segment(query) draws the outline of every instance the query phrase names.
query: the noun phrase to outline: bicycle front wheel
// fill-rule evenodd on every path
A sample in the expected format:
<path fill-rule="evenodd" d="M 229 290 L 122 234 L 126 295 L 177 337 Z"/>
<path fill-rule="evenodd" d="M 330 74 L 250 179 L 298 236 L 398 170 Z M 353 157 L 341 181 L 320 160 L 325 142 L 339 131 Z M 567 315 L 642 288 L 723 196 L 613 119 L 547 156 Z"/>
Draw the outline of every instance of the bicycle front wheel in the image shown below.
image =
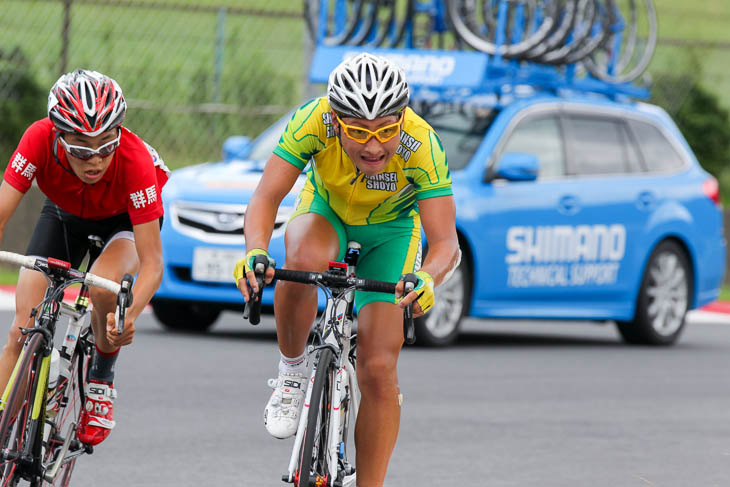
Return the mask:
<path fill-rule="evenodd" d="M 330 415 L 330 401 L 334 377 L 333 353 L 330 349 L 325 348 L 320 351 L 317 369 L 311 391 L 306 427 L 300 452 L 299 464 L 295 478 L 295 487 L 308 487 L 312 485 L 331 485 L 334 479 L 329 477 L 328 464 L 328 454 Z"/>
<path fill-rule="evenodd" d="M 84 392 L 84 382 L 87 371 L 89 356 L 82 349 L 79 343 L 70 363 L 68 378 L 61 378 L 47 408 L 46 432 L 44 446 L 43 464 L 48 469 L 52 469 L 56 463 L 60 462 L 54 478 L 45 479 L 43 485 L 68 487 L 78 453 L 84 449 L 84 445 L 76 438 L 76 430 L 85 401 Z M 62 448 L 68 439 L 69 449 Z"/>
<path fill-rule="evenodd" d="M 2 459 L 0 465 L 0 487 L 16 486 L 22 477 L 38 479 L 36 456 L 39 452 L 40 445 L 38 439 L 39 428 L 34 428 L 34 424 L 38 425 L 37 418 L 33 418 L 33 411 L 36 393 L 40 379 L 40 362 L 43 357 L 44 338 L 41 334 L 37 333 L 31 336 L 26 343 L 21 360 L 15 370 L 9 395 L 0 419 L 0 446 L 2 453 Z M 41 400 L 40 408 L 44 407 L 45 401 Z"/>

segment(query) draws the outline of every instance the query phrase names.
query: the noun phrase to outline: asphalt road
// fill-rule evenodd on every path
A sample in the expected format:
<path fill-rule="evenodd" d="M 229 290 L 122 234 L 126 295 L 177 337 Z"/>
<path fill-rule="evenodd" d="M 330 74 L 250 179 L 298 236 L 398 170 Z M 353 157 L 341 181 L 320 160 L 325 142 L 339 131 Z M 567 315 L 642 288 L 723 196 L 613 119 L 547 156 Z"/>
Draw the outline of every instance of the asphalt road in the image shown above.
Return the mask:
<path fill-rule="evenodd" d="M 698 324 L 688 327 L 678 345 L 667 349 L 622 346 L 613 327 L 581 323 L 540 323 L 468 320 L 458 345 L 441 351 L 407 347 L 401 355 L 399 374 L 405 399 L 399 440 L 391 464 L 386 486 L 506 486 L 705 487 L 730 485 L 730 325 Z M 209 335 L 198 336 L 165 332 L 149 314 L 141 318 L 134 344 L 123 351 L 118 363 L 116 416 L 117 428 L 92 456 L 80 458 L 72 485 L 135 486 L 280 486 L 293 441 L 269 438 L 262 424 L 261 413 L 269 393 L 265 380 L 276 372 L 277 349 L 271 320 L 255 328 L 243 323 L 237 314 L 225 314 Z M 12 314 L 3 311 L 1 323 L 9 323 Z"/>

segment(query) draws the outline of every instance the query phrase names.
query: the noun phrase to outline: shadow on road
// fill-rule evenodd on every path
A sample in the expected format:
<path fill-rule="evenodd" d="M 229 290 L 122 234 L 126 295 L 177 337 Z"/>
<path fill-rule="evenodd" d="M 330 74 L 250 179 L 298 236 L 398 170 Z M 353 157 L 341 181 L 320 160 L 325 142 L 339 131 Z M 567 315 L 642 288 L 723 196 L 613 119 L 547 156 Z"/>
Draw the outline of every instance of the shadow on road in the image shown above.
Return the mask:
<path fill-rule="evenodd" d="M 544 346 L 576 346 L 609 347 L 613 348 L 625 345 L 613 337 L 600 337 L 572 336 L 551 334 L 516 332 L 464 332 L 460 334 L 454 347 L 484 347 L 495 346 L 499 347 L 512 346 L 524 347 L 529 346 L 539 347 Z"/>
<path fill-rule="evenodd" d="M 511 323 L 506 320 L 479 320 L 469 319 L 465 323 L 456 342 L 448 348 L 470 348 L 483 347 L 487 348 L 524 347 L 585 347 L 613 349 L 623 347 L 639 350 L 664 350 L 665 347 L 630 345 L 624 343 L 610 324 L 580 323 L 541 323 L 522 321 Z M 236 316 L 235 319 L 224 319 L 205 332 L 191 332 L 168 330 L 153 319 L 154 326 L 146 326 L 137 330 L 137 334 L 158 335 L 168 335 L 184 339 L 207 340 L 235 340 L 276 343 L 277 338 L 273 320 L 263 321 L 259 326 L 253 326 Z M 671 349 L 692 349 L 698 347 L 707 347 L 715 342 L 698 342 L 692 339 L 693 335 L 689 331 Z M 425 351 L 439 349 L 421 346 L 417 343 L 404 348 Z M 707 328 L 715 331 L 714 327 Z"/>

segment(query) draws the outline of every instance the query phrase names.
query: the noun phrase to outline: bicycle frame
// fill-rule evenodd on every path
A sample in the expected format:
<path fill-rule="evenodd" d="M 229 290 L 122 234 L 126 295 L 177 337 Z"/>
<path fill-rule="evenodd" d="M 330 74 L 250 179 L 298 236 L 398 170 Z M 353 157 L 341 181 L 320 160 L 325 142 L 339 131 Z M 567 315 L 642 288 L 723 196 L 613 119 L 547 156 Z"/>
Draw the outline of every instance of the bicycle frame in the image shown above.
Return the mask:
<path fill-rule="evenodd" d="M 350 288 L 337 292 L 328 292 L 325 310 L 315 329 L 315 340 L 320 341 L 319 345 L 309 347 L 309 355 L 316 354 L 309 380 L 310 385 L 314 382 L 314 378 L 319 366 L 328 366 L 318 362 L 318 350 L 327 347 L 333 351 L 336 371 L 330 399 L 332 411 L 341 411 L 343 399 L 350 394 L 353 414 L 356 419 L 359 402 L 359 390 L 351 355 L 352 348 L 351 337 L 353 320 L 354 290 Z M 327 461 L 330 478 L 336 479 L 339 447 L 339 434 L 342 414 L 333 414 L 330 418 L 327 452 Z M 306 429 L 307 415 L 301 413 L 295 438 L 295 442 L 290 459 L 287 473 L 282 476 L 286 482 L 293 482 L 295 478 L 302 441 Z M 308 387 L 305 398 L 304 411 L 311 406 L 312 387 Z M 354 275 L 355 265 L 347 265 L 347 275 Z M 343 421 L 349 421 L 349 414 Z"/>

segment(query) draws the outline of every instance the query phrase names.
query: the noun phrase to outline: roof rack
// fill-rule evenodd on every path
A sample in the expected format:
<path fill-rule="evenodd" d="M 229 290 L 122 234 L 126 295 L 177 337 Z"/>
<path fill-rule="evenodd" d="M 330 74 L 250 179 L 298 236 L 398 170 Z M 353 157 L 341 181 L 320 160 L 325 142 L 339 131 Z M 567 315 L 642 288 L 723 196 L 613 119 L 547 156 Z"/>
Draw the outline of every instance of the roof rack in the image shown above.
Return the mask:
<path fill-rule="evenodd" d="M 364 51 L 390 58 L 404 69 L 413 98 L 438 101 L 481 100 L 490 105 L 498 104 L 506 97 L 529 95 L 535 92 L 597 94 L 613 99 L 645 99 L 649 97 L 649 88 L 632 83 L 644 69 L 653 51 L 656 37 L 656 20 L 652 0 L 643 0 L 646 9 L 639 11 L 633 1 L 630 12 L 622 12 L 613 0 L 535 0 L 533 11 L 527 11 L 527 3 L 504 0 L 484 0 L 479 19 L 492 17 L 493 22 L 478 26 L 475 22 L 476 16 L 464 11 L 465 2 L 457 0 L 404 0 L 405 11 L 396 13 L 397 1 L 333 0 L 308 0 L 305 4 L 305 17 L 316 45 L 309 73 L 310 82 L 326 83 L 330 73 L 342 60 Z M 418 15 L 430 16 L 428 38 L 418 38 L 415 32 Z M 648 30 L 646 45 L 637 47 L 637 36 L 642 30 Z M 424 46 L 449 43 L 452 49 L 431 49 Z M 648 18 L 646 28 L 636 24 L 642 13 Z"/>

